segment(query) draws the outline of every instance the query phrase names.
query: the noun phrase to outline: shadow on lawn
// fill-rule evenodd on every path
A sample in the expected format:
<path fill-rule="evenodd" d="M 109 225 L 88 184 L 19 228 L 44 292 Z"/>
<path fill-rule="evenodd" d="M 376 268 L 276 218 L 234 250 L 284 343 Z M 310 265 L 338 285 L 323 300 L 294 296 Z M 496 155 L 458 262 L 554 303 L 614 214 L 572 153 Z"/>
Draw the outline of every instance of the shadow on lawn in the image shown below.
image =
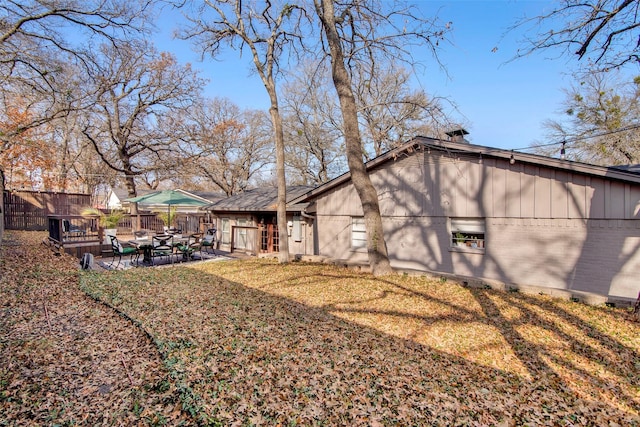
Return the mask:
<path fill-rule="evenodd" d="M 539 302 L 521 295 L 501 294 L 484 290 L 469 290 L 482 308 L 482 314 L 389 280 L 366 279 L 386 288 L 374 296 L 362 295 L 361 299 L 316 307 L 266 292 L 277 283 L 296 288 L 295 279 L 283 281 L 275 277 L 273 266 L 260 267 L 252 263 L 250 274 L 274 278 L 259 290 L 193 269 L 173 269 L 171 282 L 151 271 L 122 272 L 118 279 L 92 283 L 91 292 L 100 296 L 136 320 L 154 336 L 165 353 L 165 361 L 183 386 L 183 410 L 191 410 L 206 423 L 237 421 L 250 424 L 298 423 L 303 425 L 326 424 L 372 425 L 377 423 L 409 425 L 422 424 L 497 424 L 501 422 L 543 424 L 612 421 L 627 425 L 633 415 L 598 395 L 599 379 L 571 362 L 559 360 L 542 345 L 533 344 L 518 333 L 519 322 L 506 322 L 493 298 L 500 298 L 523 312 L 522 325 L 537 315 L 536 310 L 550 310 Z M 373 315 L 405 316 L 423 322 L 423 328 L 441 320 L 484 323 L 498 329 L 533 378 L 479 364 L 410 340 L 398 338 L 344 319 L 332 313 L 357 312 Z M 396 294 L 409 294 L 438 303 L 455 311 L 443 316 L 371 309 L 343 308 L 344 304 L 380 301 Z M 574 315 L 558 310 L 557 314 L 564 321 L 582 330 L 606 350 L 622 358 L 628 356 L 637 361 L 637 353 L 612 338 L 600 333 Z M 585 391 L 572 390 L 555 373 L 552 362 L 597 385 Z M 304 276 L 305 286 L 323 287 L 337 279 L 363 276 L 340 270 L 340 274 L 323 274 Z M 634 380 L 622 378 L 634 361 L 615 360 L 614 378 L 627 388 Z M 540 318 L 535 321 L 549 328 L 563 340 L 572 340 L 559 324 Z M 619 403 L 638 410 L 637 398 L 618 388 L 614 395 L 621 399 Z M 599 351 L 585 343 L 587 351 L 579 354 L 598 364 Z M 294 277 L 303 273 L 305 265 L 292 266 Z M 249 267 L 238 264 L 238 271 Z"/>

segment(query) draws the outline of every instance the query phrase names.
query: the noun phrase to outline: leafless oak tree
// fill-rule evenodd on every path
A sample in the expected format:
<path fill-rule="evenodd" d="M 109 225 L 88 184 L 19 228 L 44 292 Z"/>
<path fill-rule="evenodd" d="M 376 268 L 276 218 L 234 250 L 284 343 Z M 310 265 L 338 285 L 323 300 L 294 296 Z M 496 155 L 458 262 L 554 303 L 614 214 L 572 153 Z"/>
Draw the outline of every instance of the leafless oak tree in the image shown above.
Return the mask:
<path fill-rule="evenodd" d="M 412 89 L 410 82 L 411 75 L 407 69 L 393 62 L 385 63 L 385 58 L 380 58 L 376 67 L 377 73 L 367 73 L 363 76 L 357 75 L 354 85 L 356 100 L 359 106 L 359 118 L 366 158 L 370 158 L 378 156 L 385 152 L 398 146 L 417 135 L 436 135 L 439 129 L 447 125 L 448 121 L 438 100 L 430 98 L 423 90 Z"/>
<path fill-rule="evenodd" d="M 175 144 L 178 138 L 173 129 L 171 116 L 191 105 L 193 99 L 198 98 L 203 82 L 189 65 L 181 66 L 171 54 L 157 53 L 151 45 L 144 42 L 130 42 L 118 47 L 103 45 L 101 59 L 92 67 L 86 84 L 96 101 L 94 107 L 89 110 L 81 132 L 91 143 L 106 166 L 124 176 L 125 184 L 130 197 L 135 197 L 137 192 L 135 178 L 146 173 L 171 169 L 174 152 L 179 149 Z"/>
<path fill-rule="evenodd" d="M 289 182 L 300 185 L 320 185 L 346 171 L 346 164 L 342 142 L 342 123 L 340 119 L 339 106 L 333 89 L 325 83 L 331 78 L 326 62 L 310 61 L 304 63 L 296 70 L 287 72 L 287 82 L 283 86 L 282 96 L 284 107 L 284 125 L 287 144 L 286 149 L 287 177 Z"/>
<path fill-rule="evenodd" d="M 84 65 L 90 61 L 90 44 L 97 41 L 115 44 L 119 41 L 144 32 L 147 15 L 156 0 L 70 0 L 60 1 L 30 0 L 3 0 L 0 4 L 0 91 L 3 107 L 15 99 L 28 93 L 27 104 L 29 121 L 10 129 L 4 129 L 0 134 L 1 150 L 6 149 L 27 130 L 36 128 L 56 118 L 64 117 L 68 112 L 58 107 L 66 104 L 57 102 L 61 97 L 66 98 L 69 94 L 58 89 L 56 80 L 70 60 Z M 4 174 L 0 169 L 0 190 L 3 190 Z M 0 214 L 0 240 L 5 225 Z M 7 108 L 0 108 L 4 112 Z"/>
<path fill-rule="evenodd" d="M 3 0 L 0 4 L 0 81 L 4 98 L 14 91 L 24 94 L 27 90 L 32 94 L 34 103 L 38 100 L 38 107 L 32 121 L 24 126 L 36 127 L 51 119 L 65 115 L 66 111 L 58 109 L 62 104 L 55 101 L 60 97 L 67 97 L 68 93 L 57 88 L 57 80 L 71 60 L 77 65 L 86 65 L 92 61 L 91 43 L 97 41 L 117 44 L 122 40 L 145 32 L 147 27 L 145 23 L 154 0 L 117 0 L 113 1 L 85 0 L 49 1 L 39 0 Z M 1 136 L 4 141 L 9 140 L 12 135 L 6 133 Z M 25 131 L 24 127 L 15 131 Z"/>
<path fill-rule="evenodd" d="M 273 124 L 276 159 L 276 175 L 278 192 L 277 211 L 278 230 L 281 236 L 287 236 L 286 205 L 286 184 L 284 154 L 284 135 L 276 83 L 276 77 L 280 62 L 286 60 L 283 56 L 291 44 L 300 39 L 299 23 L 304 17 L 303 10 L 294 2 L 268 1 L 263 3 L 238 0 L 217 1 L 205 0 L 200 7 L 187 14 L 193 26 L 182 34 L 183 38 L 194 38 L 203 54 L 217 55 L 226 45 L 239 48 L 241 53 L 245 48 L 250 52 L 256 72 L 260 77 L 270 99 L 270 114 Z M 279 250 L 279 262 L 284 263 L 289 262 L 288 239 L 280 239 Z"/>
<path fill-rule="evenodd" d="M 273 149 L 272 139 L 273 133 L 270 120 L 264 111 L 242 110 L 228 99 L 215 98 L 202 101 L 189 110 L 186 124 L 190 142 L 187 147 L 187 156 L 195 160 L 190 162 L 193 171 L 204 177 L 208 183 L 212 183 L 229 196 L 245 191 L 255 176 L 272 163 Z"/>
<path fill-rule="evenodd" d="M 376 72 L 376 58 L 383 56 L 410 59 L 411 49 L 418 44 L 434 50 L 439 40 L 443 38 L 446 28 L 436 29 L 433 22 L 424 20 L 413 14 L 413 9 L 405 7 L 396 2 L 389 3 L 385 2 L 352 0 L 348 1 L 314 0 L 315 9 L 321 24 L 332 66 L 332 78 L 339 98 L 344 124 L 344 134 L 348 164 L 353 184 L 360 199 L 363 208 L 367 239 L 367 248 L 370 265 L 374 275 L 383 275 L 391 272 L 384 234 L 377 193 L 367 173 L 363 158 L 362 140 L 358 123 L 358 109 L 354 93 L 353 72 L 349 73 L 349 67 L 360 65 L 359 71 L 363 76 L 367 66 L 372 74 Z"/>

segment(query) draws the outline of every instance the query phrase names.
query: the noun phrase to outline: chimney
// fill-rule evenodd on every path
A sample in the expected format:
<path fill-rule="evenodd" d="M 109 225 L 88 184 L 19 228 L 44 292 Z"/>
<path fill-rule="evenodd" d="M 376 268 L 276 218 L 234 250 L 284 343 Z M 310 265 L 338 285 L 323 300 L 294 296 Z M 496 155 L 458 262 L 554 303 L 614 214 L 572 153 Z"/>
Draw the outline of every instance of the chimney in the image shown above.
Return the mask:
<path fill-rule="evenodd" d="M 468 141 L 463 137 L 466 135 L 470 133 L 463 128 L 459 128 L 448 132 L 446 132 L 446 134 L 451 142 L 464 143 L 468 143 Z"/>

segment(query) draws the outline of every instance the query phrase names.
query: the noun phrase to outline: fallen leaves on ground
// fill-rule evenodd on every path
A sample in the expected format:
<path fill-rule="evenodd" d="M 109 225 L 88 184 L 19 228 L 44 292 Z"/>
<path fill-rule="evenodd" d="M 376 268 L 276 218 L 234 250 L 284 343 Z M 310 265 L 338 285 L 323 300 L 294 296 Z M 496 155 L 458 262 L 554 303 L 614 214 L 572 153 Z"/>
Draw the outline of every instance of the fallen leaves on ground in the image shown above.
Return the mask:
<path fill-rule="evenodd" d="M 82 275 L 83 289 L 136 320 L 157 341 L 182 402 L 182 409 L 206 425 L 640 425 L 640 339 L 627 310 L 607 307 L 591 307 L 544 296 L 466 288 L 444 280 L 399 275 L 380 278 L 329 265 L 297 263 L 281 265 L 269 260 L 256 259 Z"/>
<path fill-rule="evenodd" d="M 592 307 L 547 297 L 466 288 L 444 280 L 399 275 L 380 278 L 328 265 L 293 263 L 284 266 L 268 260 L 229 261 L 109 272 L 79 272 L 75 258 L 58 257 L 38 243 L 43 234 L 9 232 L 2 248 L 0 290 L 0 425 L 552 425 L 640 425 L 640 337 L 627 309 Z"/>
<path fill-rule="evenodd" d="M 181 411 L 178 393 L 173 385 L 157 348 L 144 331 L 106 305 L 89 297 L 79 289 L 78 259 L 68 256 L 58 256 L 41 244 L 43 233 L 9 231 L 5 235 L 0 256 L 0 426 L 115 425 L 176 425 L 182 421 L 190 421 L 189 415 Z"/>

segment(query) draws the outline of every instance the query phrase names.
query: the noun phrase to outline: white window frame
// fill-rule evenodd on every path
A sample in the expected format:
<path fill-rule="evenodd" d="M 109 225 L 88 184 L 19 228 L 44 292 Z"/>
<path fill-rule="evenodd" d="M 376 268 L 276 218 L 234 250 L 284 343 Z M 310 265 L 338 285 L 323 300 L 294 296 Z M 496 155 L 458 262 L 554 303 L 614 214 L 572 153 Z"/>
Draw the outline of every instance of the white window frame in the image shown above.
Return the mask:
<path fill-rule="evenodd" d="M 486 220 L 483 218 L 474 218 L 454 217 L 449 219 L 449 223 L 450 249 L 455 251 L 480 253 L 484 253 L 486 246 Z"/>
<path fill-rule="evenodd" d="M 366 227 L 364 217 L 351 217 L 351 249 L 357 250 L 366 249 L 367 245 Z"/>
<path fill-rule="evenodd" d="M 248 234 L 246 228 L 236 228 L 235 248 L 242 249 L 247 249 L 247 238 Z M 242 227 L 250 225 L 249 219 L 245 218 L 236 218 L 236 226 Z"/>
<path fill-rule="evenodd" d="M 302 225 L 301 216 L 299 215 L 294 215 L 293 217 L 292 232 L 292 237 L 293 241 L 297 242 L 301 242 L 302 240 Z"/>
<path fill-rule="evenodd" d="M 221 243 L 224 244 L 230 244 L 231 240 L 231 226 L 230 219 L 228 218 L 222 218 L 221 221 Z"/>

